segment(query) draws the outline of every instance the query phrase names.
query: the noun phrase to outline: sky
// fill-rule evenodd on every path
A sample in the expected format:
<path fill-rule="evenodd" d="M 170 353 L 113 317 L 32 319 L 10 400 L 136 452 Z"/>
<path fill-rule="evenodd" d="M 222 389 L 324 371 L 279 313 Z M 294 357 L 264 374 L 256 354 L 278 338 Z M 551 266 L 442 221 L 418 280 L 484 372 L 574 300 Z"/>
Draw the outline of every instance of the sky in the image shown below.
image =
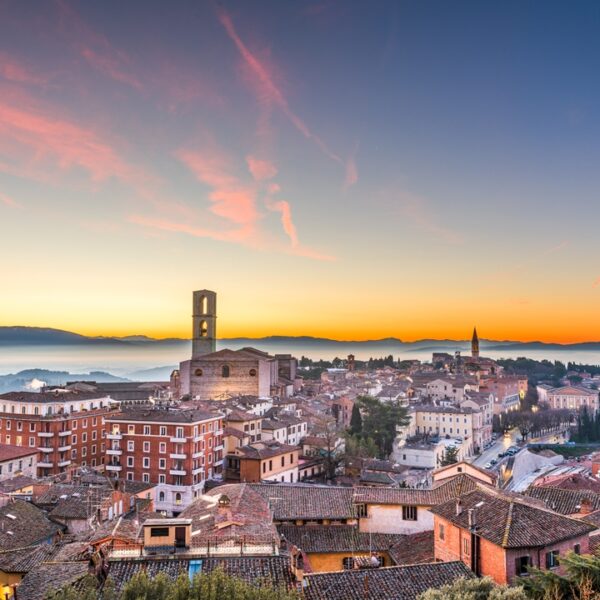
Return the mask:
<path fill-rule="evenodd" d="M 566 342 L 600 340 L 600 275 L 598 231 L 600 212 L 600 4 L 591 2 L 445 0 L 353 2 L 347 0 L 220 2 L 0 0 L 0 324 L 52 327 L 93 335 L 190 336 L 191 290 L 204 288 L 218 291 L 218 336 L 309 335 L 343 339 L 468 338 L 475 324 L 482 338 Z"/>

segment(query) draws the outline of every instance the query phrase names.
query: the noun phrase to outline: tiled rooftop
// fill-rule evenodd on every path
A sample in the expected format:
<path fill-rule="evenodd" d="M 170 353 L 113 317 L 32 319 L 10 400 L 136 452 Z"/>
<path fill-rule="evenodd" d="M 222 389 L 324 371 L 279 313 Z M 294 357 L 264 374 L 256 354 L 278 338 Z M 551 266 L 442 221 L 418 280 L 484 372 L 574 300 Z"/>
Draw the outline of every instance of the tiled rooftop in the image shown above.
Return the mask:
<path fill-rule="evenodd" d="M 414 600 L 422 593 L 432 587 L 439 587 L 449 584 L 462 577 L 473 577 L 471 571 L 461 562 L 446 562 L 404 566 L 387 567 L 376 569 L 349 570 L 337 572 L 310 574 L 305 577 L 306 585 L 303 590 L 306 600 Z"/>

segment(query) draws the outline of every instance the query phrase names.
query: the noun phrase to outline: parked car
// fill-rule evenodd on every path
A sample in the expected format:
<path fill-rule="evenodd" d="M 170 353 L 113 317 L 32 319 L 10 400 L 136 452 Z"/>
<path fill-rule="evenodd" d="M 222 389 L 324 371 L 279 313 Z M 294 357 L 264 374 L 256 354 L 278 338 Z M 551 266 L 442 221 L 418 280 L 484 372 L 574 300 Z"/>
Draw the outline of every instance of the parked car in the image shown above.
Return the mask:
<path fill-rule="evenodd" d="M 493 466 L 491 462 L 489 462 L 484 465 L 484 468 L 489 470 L 493 468 Z"/>
<path fill-rule="evenodd" d="M 507 456 L 507 452 L 503 452 L 505 451 L 498 453 L 498 458 L 503 458 Z"/>
<path fill-rule="evenodd" d="M 492 466 L 497 464 L 498 461 L 496 459 L 492 459 L 491 458 L 490 463 Z"/>

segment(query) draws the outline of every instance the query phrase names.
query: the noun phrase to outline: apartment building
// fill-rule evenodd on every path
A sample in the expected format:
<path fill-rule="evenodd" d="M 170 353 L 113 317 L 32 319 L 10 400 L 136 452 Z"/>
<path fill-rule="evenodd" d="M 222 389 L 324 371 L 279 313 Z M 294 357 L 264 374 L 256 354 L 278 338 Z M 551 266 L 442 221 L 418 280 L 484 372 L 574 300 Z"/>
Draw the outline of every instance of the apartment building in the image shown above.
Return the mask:
<path fill-rule="evenodd" d="M 66 470 L 73 465 L 97 467 L 102 466 L 105 449 L 105 417 L 117 410 L 110 397 L 91 393 L 55 389 L 41 392 L 11 392 L 0 395 L 0 442 L 9 445 L 38 449 L 37 473 L 39 477 L 57 474 Z"/>
<path fill-rule="evenodd" d="M 0 444 L 0 481 L 12 478 L 19 475 L 35 478 L 37 474 L 37 449 L 24 447 L 8 446 L 4 444 Z"/>
<path fill-rule="evenodd" d="M 263 481 L 282 482 L 297 482 L 299 478 L 299 447 L 279 443 L 275 441 L 259 442 L 245 446 L 236 448 L 233 453 L 227 456 L 227 481 L 234 481 L 256 483 Z"/>
<path fill-rule="evenodd" d="M 164 511 L 175 516 L 203 492 L 205 480 L 220 477 L 223 461 L 223 414 L 199 410 L 149 409 L 145 410 L 131 410 L 107 417 L 108 433 L 107 458 L 105 468 L 112 476 L 131 481 L 135 480 L 156 485 L 155 506 L 157 511 Z"/>
<path fill-rule="evenodd" d="M 599 400 L 599 391 L 577 386 L 562 386 L 564 387 L 555 388 L 547 392 L 547 397 L 550 407 L 554 409 L 559 409 L 580 410 L 585 407 L 592 413 L 598 410 Z"/>

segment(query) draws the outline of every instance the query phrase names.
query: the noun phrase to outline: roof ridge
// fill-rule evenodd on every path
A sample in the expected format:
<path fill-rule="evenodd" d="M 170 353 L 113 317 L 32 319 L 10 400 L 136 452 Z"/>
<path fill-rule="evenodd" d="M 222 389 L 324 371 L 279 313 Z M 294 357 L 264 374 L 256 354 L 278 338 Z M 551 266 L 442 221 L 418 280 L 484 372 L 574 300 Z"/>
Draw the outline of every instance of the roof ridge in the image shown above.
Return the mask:
<path fill-rule="evenodd" d="M 512 518 L 514 503 L 513 499 L 510 502 L 505 528 L 505 529 L 502 541 L 502 547 L 507 547 L 512 523 Z"/>

